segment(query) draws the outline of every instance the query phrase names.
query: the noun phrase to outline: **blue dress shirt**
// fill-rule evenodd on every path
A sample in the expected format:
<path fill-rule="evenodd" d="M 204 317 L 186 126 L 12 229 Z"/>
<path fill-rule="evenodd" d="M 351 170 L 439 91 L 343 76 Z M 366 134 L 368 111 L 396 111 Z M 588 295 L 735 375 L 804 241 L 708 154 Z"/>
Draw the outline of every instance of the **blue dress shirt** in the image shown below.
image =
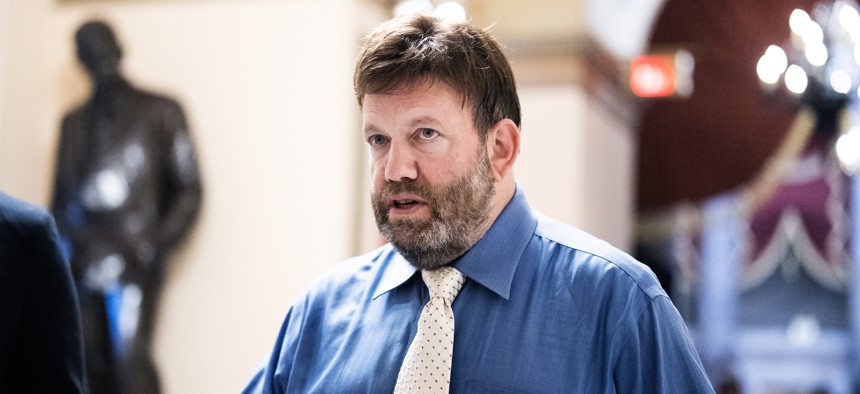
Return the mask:
<path fill-rule="evenodd" d="M 532 393 L 713 393 L 712 389 L 686 329 L 686 325 L 651 271 L 636 260 L 593 236 L 532 211 L 520 189 L 482 239 L 453 264 L 468 278 L 453 305 L 456 324 L 450 392 L 481 393 L 491 392 Z M 339 264 L 318 280 L 288 312 L 267 365 L 253 377 L 244 393 L 392 393 L 404 354 L 416 332 L 417 318 L 430 295 L 419 274 L 390 244 L 375 251 Z"/>

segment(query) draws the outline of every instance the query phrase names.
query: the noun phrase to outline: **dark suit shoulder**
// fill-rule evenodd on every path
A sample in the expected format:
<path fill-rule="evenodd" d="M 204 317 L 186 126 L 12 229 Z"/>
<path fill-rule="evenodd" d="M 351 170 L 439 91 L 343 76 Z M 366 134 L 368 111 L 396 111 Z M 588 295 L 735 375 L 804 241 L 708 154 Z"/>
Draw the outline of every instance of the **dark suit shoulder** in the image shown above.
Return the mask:
<path fill-rule="evenodd" d="M 89 101 L 73 109 L 64 115 L 61 122 L 61 137 L 69 138 L 73 135 L 82 133 L 85 116 L 89 106 Z"/>
<path fill-rule="evenodd" d="M 62 122 L 65 123 L 72 121 L 77 121 L 83 118 L 84 115 L 88 106 L 88 102 L 80 105 L 72 109 L 63 116 Z"/>
<path fill-rule="evenodd" d="M 50 227 L 51 223 L 51 216 L 43 209 L 7 195 L 0 191 L 0 230 L 4 237 L 28 237 L 32 232 L 34 228 L 45 227 Z"/>
<path fill-rule="evenodd" d="M 133 93 L 131 97 L 138 114 L 145 116 L 151 120 L 159 122 L 167 136 L 178 130 L 185 130 L 187 127 L 184 112 L 179 102 L 173 98 L 162 94 L 150 91 L 133 88 Z"/>
<path fill-rule="evenodd" d="M 35 392 L 78 393 L 85 392 L 83 350 L 80 318 L 76 292 L 69 267 L 57 244 L 57 231 L 52 217 L 43 209 L 0 192 L 0 317 L 0 354 L 5 355 L 0 361 L 0 392 Z"/>
<path fill-rule="evenodd" d="M 168 95 L 153 91 L 136 88 L 132 88 L 133 94 L 139 102 L 143 102 L 150 106 L 157 107 L 160 109 L 170 108 L 169 109 L 181 110 L 181 106 L 177 100 Z"/>

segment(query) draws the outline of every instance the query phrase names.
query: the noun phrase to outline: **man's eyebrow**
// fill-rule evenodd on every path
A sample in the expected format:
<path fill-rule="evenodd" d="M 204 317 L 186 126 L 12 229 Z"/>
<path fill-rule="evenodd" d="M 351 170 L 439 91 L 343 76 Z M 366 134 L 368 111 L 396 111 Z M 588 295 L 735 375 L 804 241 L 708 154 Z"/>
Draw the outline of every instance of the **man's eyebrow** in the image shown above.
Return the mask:
<path fill-rule="evenodd" d="M 409 127 L 426 126 L 437 127 L 443 125 L 442 121 L 436 117 L 430 116 L 421 116 L 410 121 L 408 124 Z M 380 132 L 382 131 L 372 124 L 365 124 L 362 128 L 362 132 L 365 134 Z"/>
<path fill-rule="evenodd" d="M 375 133 L 379 131 L 374 125 L 366 124 L 364 126 L 363 124 L 362 130 L 363 134 L 366 134 Z"/>
<path fill-rule="evenodd" d="M 442 125 L 443 122 L 437 118 L 432 116 L 423 116 L 413 120 L 408 124 L 412 127 L 422 125 L 426 125 L 437 126 Z"/>

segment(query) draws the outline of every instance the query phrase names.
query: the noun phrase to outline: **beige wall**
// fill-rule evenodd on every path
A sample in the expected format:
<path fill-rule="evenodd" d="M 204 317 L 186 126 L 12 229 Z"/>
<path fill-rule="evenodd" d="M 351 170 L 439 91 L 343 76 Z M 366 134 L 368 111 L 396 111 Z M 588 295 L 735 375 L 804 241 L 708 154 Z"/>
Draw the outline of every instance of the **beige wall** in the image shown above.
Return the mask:
<path fill-rule="evenodd" d="M 520 88 L 523 116 L 522 150 L 516 173 L 533 206 L 544 213 L 579 227 L 629 252 L 633 241 L 631 222 L 635 209 L 632 202 L 635 141 L 628 125 L 615 119 L 604 107 L 588 99 L 588 95 L 580 85 L 562 83 L 551 85 L 528 85 Z"/>
<path fill-rule="evenodd" d="M 511 0 L 464 0 L 472 12 L 473 21 L 477 26 L 484 27 L 491 26 L 493 31 L 501 35 L 517 37 L 530 37 L 538 39 L 556 39 L 560 37 L 568 37 L 585 33 L 587 26 L 584 16 L 587 0 L 545 0 L 533 1 Z"/>
<path fill-rule="evenodd" d="M 90 15 L 101 15 L 113 23 L 125 47 L 125 73 L 138 85 L 175 96 L 184 106 L 198 144 L 205 185 L 205 206 L 193 234 L 172 263 L 160 311 L 155 350 L 166 393 L 237 392 L 272 346 L 278 327 L 291 301 L 311 279 L 338 260 L 366 249 L 376 241 L 367 213 L 365 152 L 359 140 L 357 111 L 351 92 L 352 61 L 364 28 L 383 17 L 379 8 L 360 0 L 250 0 L 172 1 L 0 0 L 0 139 L 0 189 L 45 207 L 49 198 L 54 149 L 61 115 L 88 94 L 88 81 L 74 59 L 71 37 L 78 24 Z M 576 84 L 521 86 L 524 115 L 523 153 L 516 173 L 535 207 L 628 248 L 631 219 L 632 136 Z M 511 20 L 516 14 L 487 10 L 489 2 L 475 2 L 500 26 L 510 22 L 510 34 L 529 34 L 529 27 Z M 564 18 L 583 7 L 562 6 Z M 555 35 L 564 35 L 563 23 L 555 22 Z M 581 22 L 572 31 L 581 32 Z"/>
<path fill-rule="evenodd" d="M 53 0 L 4 1 L 7 40 L 2 49 L 2 110 L 0 114 L 0 189 L 43 206 L 48 203 L 55 145 L 61 115 L 89 93 L 88 81 L 75 61 L 70 40 L 77 25 L 87 16 L 101 15 L 113 23 L 125 50 L 124 69 L 133 83 L 175 96 L 183 104 L 198 144 L 205 189 L 204 208 L 194 233 L 171 265 L 157 330 L 155 349 L 166 393 L 237 392 L 272 346 L 280 323 L 292 299 L 320 271 L 355 252 L 357 217 L 355 199 L 366 189 L 357 174 L 365 174 L 357 114 L 351 88 L 351 72 L 359 35 L 365 30 L 356 16 L 373 10 L 353 0 L 72 2 L 60 3 Z"/>

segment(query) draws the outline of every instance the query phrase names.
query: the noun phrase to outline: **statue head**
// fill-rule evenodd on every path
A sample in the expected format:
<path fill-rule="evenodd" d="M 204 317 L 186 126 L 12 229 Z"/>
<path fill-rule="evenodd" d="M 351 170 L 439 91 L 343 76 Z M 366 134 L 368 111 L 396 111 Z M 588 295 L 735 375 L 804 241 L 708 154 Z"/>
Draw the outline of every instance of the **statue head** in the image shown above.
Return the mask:
<path fill-rule="evenodd" d="M 102 83 L 119 76 L 119 63 L 122 56 L 122 51 L 110 26 L 106 22 L 96 20 L 84 23 L 76 32 L 75 37 L 78 58 L 87 69 L 96 84 Z"/>

